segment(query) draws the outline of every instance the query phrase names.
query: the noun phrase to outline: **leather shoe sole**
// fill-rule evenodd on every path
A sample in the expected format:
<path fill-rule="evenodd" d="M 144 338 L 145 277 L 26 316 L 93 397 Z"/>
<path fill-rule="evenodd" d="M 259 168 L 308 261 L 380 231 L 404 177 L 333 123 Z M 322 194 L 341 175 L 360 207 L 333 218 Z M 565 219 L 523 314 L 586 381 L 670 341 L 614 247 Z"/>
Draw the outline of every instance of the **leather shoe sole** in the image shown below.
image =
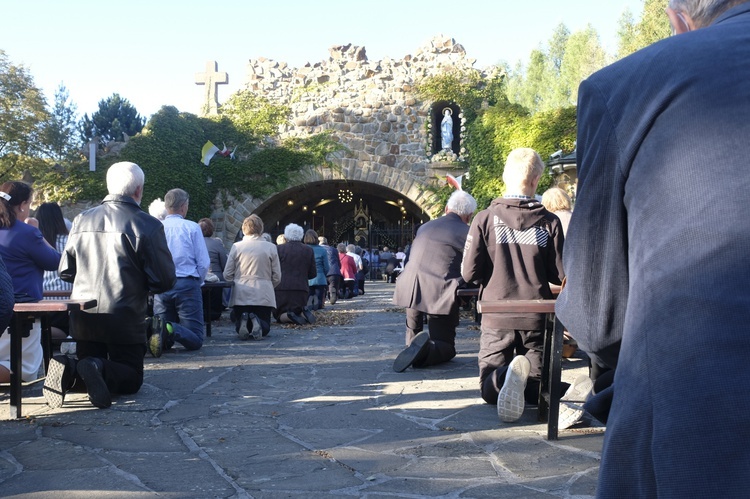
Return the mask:
<path fill-rule="evenodd" d="M 393 366 L 393 370 L 396 372 L 403 372 L 416 361 L 415 360 L 425 353 L 429 347 L 429 333 L 425 331 L 422 331 L 414 337 L 409 346 L 400 353 L 394 361 Z"/>
<path fill-rule="evenodd" d="M 111 395 L 104 379 L 98 359 L 89 357 L 79 361 L 77 367 L 77 372 L 85 383 L 90 402 L 96 407 L 101 408 L 107 408 L 111 406 Z"/>

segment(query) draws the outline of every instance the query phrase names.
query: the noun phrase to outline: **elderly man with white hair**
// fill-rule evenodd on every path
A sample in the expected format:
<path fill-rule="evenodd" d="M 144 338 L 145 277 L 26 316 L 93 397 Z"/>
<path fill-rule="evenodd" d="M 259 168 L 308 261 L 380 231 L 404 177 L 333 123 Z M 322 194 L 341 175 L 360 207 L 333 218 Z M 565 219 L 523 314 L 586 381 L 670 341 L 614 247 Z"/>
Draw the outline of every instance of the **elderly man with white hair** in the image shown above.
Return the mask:
<path fill-rule="evenodd" d="M 95 299 L 98 305 L 89 311 L 71 314 L 71 332 L 77 343 L 78 362 L 65 355 L 54 357 L 50 362 L 43 391 L 47 404 L 54 408 L 62 406 L 66 393 L 77 379 L 83 379 L 91 404 L 103 409 L 111 405 L 111 394 L 135 394 L 142 386 L 144 367 L 143 358 L 146 351 L 146 323 L 148 294 L 165 292 L 175 285 L 175 267 L 167 243 L 162 223 L 146 213 L 140 207 L 144 186 L 144 173 L 138 165 L 130 162 L 120 162 L 112 165 L 107 172 L 107 186 L 109 194 L 100 205 L 81 213 L 76 219 L 59 266 L 60 278 L 73 283 L 72 299 Z"/>
<path fill-rule="evenodd" d="M 317 277 L 317 269 L 313 249 L 302 242 L 304 231 L 302 227 L 293 223 L 286 226 L 284 232 L 286 243 L 278 246 L 278 253 L 281 270 L 281 281 L 275 289 L 276 303 L 276 309 L 274 316 L 278 322 L 299 324 L 314 323 L 315 319 L 313 314 L 307 307 L 309 292 L 308 280 Z"/>
<path fill-rule="evenodd" d="M 403 271 L 396 282 L 396 288 L 393 299 L 395 304 L 406 307 L 406 348 L 396 358 L 393 367 L 396 372 L 401 372 L 410 367 L 426 367 L 451 360 L 456 355 L 455 344 L 456 327 L 459 323 L 459 305 L 455 291 L 466 283 L 461 276 L 461 260 L 471 218 L 478 205 L 471 195 L 460 190 L 453 193 L 446 204 L 444 216 L 422 225 L 417 232 Z M 426 315 L 429 333 L 423 330 Z"/>

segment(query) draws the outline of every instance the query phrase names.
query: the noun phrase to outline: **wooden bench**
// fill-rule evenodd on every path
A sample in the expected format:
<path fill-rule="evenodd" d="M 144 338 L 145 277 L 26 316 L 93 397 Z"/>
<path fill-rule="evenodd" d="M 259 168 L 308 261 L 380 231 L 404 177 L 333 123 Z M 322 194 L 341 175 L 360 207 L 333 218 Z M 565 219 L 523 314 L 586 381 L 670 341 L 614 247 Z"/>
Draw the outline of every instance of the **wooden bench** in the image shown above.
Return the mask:
<path fill-rule="evenodd" d="M 28 336 L 35 319 L 40 319 L 42 331 L 42 341 L 51 336 L 49 319 L 52 314 L 59 312 L 70 312 L 74 310 L 87 310 L 96 306 L 96 300 L 43 300 L 39 302 L 27 303 L 15 303 L 13 313 L 8 331 L 11 336 L 10 347 L 10 418 L 18 418 L 22 417 L 22 404 L 21 400 L 22 390 L 21 368 L 22 360 L 22 338 Z"/>
<path fill-rule="evenodd" d="M 493 313 L 539 313 L 546 314 L 546 319 L 543 344 L 543 358 L 540 388 L 538 412 L 539 422 L 547 422 L 547 440 L 558 440 L 558 423 L 561 385 L 562 353 L 563 336 L 564 328 L 555 315 L 555 300 L 480 300 L 477 304 L 478 312 L 482 314 Z"/>

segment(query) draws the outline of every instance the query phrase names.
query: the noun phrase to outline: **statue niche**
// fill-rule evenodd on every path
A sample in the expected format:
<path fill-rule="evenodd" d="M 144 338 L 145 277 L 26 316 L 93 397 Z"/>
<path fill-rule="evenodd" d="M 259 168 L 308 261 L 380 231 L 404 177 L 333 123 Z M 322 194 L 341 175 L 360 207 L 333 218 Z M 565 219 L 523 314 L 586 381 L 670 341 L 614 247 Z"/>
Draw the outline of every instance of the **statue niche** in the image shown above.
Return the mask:
<path fill-rule="evenodd" d="M 433 104 L 430 115 L 432 135 L 431 140 L 431 154 L 436 154 L 443 151 L 453 153 L 458 155 L 460 150 L 461 136 L 461 121 L 459 117 L 460 109 L 457 104 L 446 101 L 438 101 Z"/>

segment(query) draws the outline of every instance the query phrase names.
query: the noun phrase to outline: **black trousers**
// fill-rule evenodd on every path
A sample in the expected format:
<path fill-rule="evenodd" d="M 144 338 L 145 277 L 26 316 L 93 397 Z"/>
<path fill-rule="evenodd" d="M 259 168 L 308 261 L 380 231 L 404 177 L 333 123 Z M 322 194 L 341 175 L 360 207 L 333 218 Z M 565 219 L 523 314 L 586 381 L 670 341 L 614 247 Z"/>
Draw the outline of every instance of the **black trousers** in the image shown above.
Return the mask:
<path fill-rule="evenodd" d="M 117 394 L 132 394 L 138 392 L 143 383 L 144 367 L 143 359 L 146 352 L 146 344 L 116 344 L 76 340 L 77 355 L 79 360 L 89 357 L 100 358 L 103 362 L 103 376 L 110 393 Z M 84 383 L 78 376 L 75 384 Z"/>
<path fill-rule="evenodd" d="M 427 314 L 411 308 L 406 308 L 406 345 L 408 346 L 416 335 L 423 330 L 426 316 L 427 325 L 430 337 L 429 350 L 425 358 L 415 360 L 413 367 L 425 367 L 449 361 L 456 356 L 455 343 L 456 328 L 459 323 L 459 309 L 457 303 L 448 315 Z"/>
<path fill-rule="evenodd" d="M 333 304 L 337 301 L 342 279 L 341 275 L 327 275 L 328 289 L 328 295 L 330 303 Z"/>
<path fill-rule="evenodd" d="M 524 395 L 527 404 L 536 405 L 538 402 L 542 362 L 543 340 L 544 331 L 506 330 L 498 330 L 482 326 L 481 331 L 479 358 L 481 396 L 487 403 L 496 404 L 499 392 L 503 385 L 508 366 L 516 355 L 523 355 L 529 360 L 531 368 Z"/>
<path fill-rule="evenodd" d="M 237 331 L 239 328 L 239 321 L 243 313 L 253 314 L 257 317 L 261 327 L 263 337 L 267 336 L 270 332 L 272 311 L 275 309 L 273 307 L 265 306 L 235 305 L 233 308 Z M 249 325 L 247 329 L 252 330 L 252 325 Z"/>

